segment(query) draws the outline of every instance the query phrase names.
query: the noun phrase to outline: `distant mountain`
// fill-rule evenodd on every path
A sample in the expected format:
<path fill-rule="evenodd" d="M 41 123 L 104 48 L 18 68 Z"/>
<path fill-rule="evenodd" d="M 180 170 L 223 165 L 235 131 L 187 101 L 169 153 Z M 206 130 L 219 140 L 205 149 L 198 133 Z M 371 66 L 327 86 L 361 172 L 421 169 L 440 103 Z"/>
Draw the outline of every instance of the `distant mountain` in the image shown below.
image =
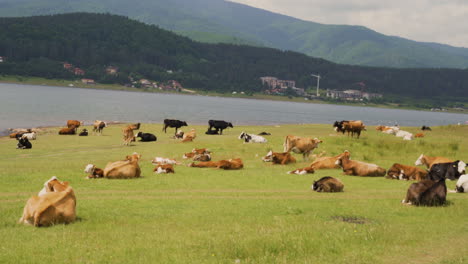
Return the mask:
<path fill-rule="evenodd" d="M 149 24 L 156 24 L 163 28 L 174 31 L 198 41 L 213 43 L 218 42 L 272 47 L 284 50 L 298 51 L 314 57 L 323 58 L 338 63 L 357 65 L 410 68 L 468 68 L 468 49 L 433 43 L 426 43 L 413 41 L 397 37 L 387 36 L 361 26 L 327 25 L 309 22 L 251 7 L 222 0 L 104 0 L 97 1 L 93 0 L 0 0 L 0 16 L 5 17 L 63 13 L 80 11 L 118 14 L 127 16 Z"/>
<path fill-rule="evenodd" d="M 411 69 L 379 68 L 335 64 L 322 59 L 312 58 L 301 53 L 253 46 L 225 44 L 207 44 L 194 41 L 153 25 L 149 25 L 121 16 L 106 14 L 73 13 L 69 14 L 14 18 L 0 18 L 0 56 L 4 57 L 4 62 L 0 62 L 0 75 L 16 75 L 71 79 L 82 78 L 91 78 L 101 83 L 112 83 L 129 84 L 129 76 L 135 80 L 143 78 L 162 82 L 172 80 L 180 82 L 184 87 L 202 90 L 229 93 L 233 91 L 244 91 L 248 94 L 265 90 L 259 78 L 263 76 L 273 76 L 283 79 L 296 81 L 297 87 L 312 87 L 316 82 L 310 73 L 318 73 L 322 76 L 321 87 L 328 89 L 356 89 L 356 83 L 363 84 L 360 88 L 368 92 L 383 93 L 386 97 L 397 96 L 432 99 L 439 104 L 450 102 L 466 102 L 468 97 L 468 70 L 454 69 Z M 84 71 L 84 75 L 75 76 L 70 70 L 65 69 L 70 64 Z M 106 74 L 105 68 L 112 65 L 118 69 L 118 74 L 112 75 Z"/>

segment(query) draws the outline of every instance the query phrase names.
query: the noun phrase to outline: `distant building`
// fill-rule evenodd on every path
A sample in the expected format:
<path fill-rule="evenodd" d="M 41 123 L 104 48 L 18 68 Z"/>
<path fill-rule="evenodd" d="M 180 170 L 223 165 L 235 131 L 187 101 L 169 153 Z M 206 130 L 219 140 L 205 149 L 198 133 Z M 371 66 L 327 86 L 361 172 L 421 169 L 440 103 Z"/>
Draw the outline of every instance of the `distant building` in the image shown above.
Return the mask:
<path fill-rule="evenodd" d="M 263 77 L 260 77 L 261 82 L 262 80 L 262 85 L 267 84 L 269 88 L 276 88 L 285 89 L 289 87 L 291 88 L 295 87 L 295 81 L 291 80 L 282 80 L 275 77 L 267 76 Z"/>
<path fill-rule="evenodd" d="M 68 70 L 72 70 L 73 66 L 72 64 L 65 62 L 63 64 L 63 68 L 67 69 Z"/>
<path fill-rule="evenodd" d="M 327 92 L 326 96 L 335 99 L 356 100 L 365 99 L 369 100 L 377 98 L 382 98 L 383 96 L 382 94 L 374 93 L 370 93 L 364 92 L 357 90 L 346 90 L 342 91 L 338 90 L 327 90 Z"/>
<path fill-rule="evenodd" d="M 85 73 L 85 71 L 79 68 L 74 68 L 74 71 L 73 71 L 75 75 L 84 75 Z"/>
<path fill-rule="evenodd" d="M 92 79 L 81 79 L 82 83 L 85 84 L 95 84 L 95 81 Z"/>
<path fill-rule="evenodd" d="M 118 68 L 113 66 L 110 66 L 106 67 L 106 74 L 113 75 L 117 74 L 118 70 Z"/>

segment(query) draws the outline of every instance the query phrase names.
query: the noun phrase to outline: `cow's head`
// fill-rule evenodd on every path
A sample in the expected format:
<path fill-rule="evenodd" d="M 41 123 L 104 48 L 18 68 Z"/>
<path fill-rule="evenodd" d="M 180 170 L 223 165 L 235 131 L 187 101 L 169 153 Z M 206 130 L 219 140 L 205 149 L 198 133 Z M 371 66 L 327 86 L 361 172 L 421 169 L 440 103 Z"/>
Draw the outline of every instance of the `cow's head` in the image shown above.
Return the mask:
<path fill-rule="evenodd" d="M 47 192 L 59 192 L 63 191 L 69 186 L 69 182 L 60 182 L 56 176 L 54 176 L 46 182 L 44 183 L 44 187 L 39 194 L 39 196 Z"/>
<path fill-rule="evenodd" d="M 333 125 L 335 131 L 338 132 L 342 132 L 343 130 L 343 121 L 340 122 L 336 121 L 335 121 Z"/>
<path fill-rule="evenodd" d="M 460 160 L 459 162 L 458 160 L 458 171 L 460 174 L 464 174 L 465 173 L 466 163 Z"/>
<path fill-rule="evenodd" d="M 319 144 L 322 143 L 323 143 L 323 141 L 317 138 L 314 138 L 313 141 L 315 146 L 318 148 Z"/>
<path fill-rule="evenodd" d="M 134 161 L 138 162 L 142 155 L 135 152 L 131 155 L 126 156 L 126 160 L 131 161 L 129 162 L 134 162 Z"/>
<path fill-rule="evenodd" d="M 261 159 L 265 162 L 272 162 L 274 158 L 274 155 L 272 151 L 271 150 L 267 153 L 268 154 Z"/>
<path fill-rule="evenodd" d="M 137 133 L 136 137 L 141 137 L 143 133 L 141 131 Z"/>
<path fill-rule="evenodd" d="M 188 126 L 188 124 L 184 121 L 182 121 L 181 124 L 181 126 Z"/>
<path fill-rule="evenodd" d="M 416 161 L 415 160 L 415 165 L 418 166 L 424 165 L 423 164 L 423 160 L 424 156 L 422 153 Z"/>
<path fill-rule="evenodd" d="M 229 127 L 233 128 L 232 122 L 231 124 L 229 121 L 228 126 Z"/>
<path fill-rule="evenodd" d="M 242 131 L 239 136 L 238 139 L 243 139 L 246 135 L 247 134 L 243 131 Z"/>
<path fill-rule="evenodd" d="M 88 164 L 85 168 L 84 171 L 85 173 L 89 173 L 89 174 L 93 173 L 95 167 L 96 166 L 92 164 Z"/>
<path fill-rule="evenodd" d="M 349 161 L 350 156 L 350 152 L 347 150 L 345 150 L 337 159 L 335 163 L 337 165 L 342 166 L 342 160 L 344 159 L 348 159 Z"/>

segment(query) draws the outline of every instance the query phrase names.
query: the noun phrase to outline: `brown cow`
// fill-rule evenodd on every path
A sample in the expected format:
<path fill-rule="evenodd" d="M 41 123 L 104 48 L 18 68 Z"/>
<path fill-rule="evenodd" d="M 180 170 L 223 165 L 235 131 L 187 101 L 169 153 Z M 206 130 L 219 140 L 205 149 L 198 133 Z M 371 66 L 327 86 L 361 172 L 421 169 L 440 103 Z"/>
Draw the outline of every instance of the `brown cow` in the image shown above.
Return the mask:
<path fill-rule="evenodd" d="M 418 133 L 413 136 L 416 138 L 421 138 L 425 136 L 424 133 Z"/>
<path fill-rule="evenodd" d="M 296 161 L 296 159 L 288 152 L 280 153 L 269 151 L 266 156 L 261 159 L 265 162 L 271 162 L 274 164 L 279 164 L 284 165 L 290 163 L 295 163 Z"/>
<path fill-rule="evenodd" d="M 433 164 L 453 162 L 453 160 L 443 157 L 431 157 L 421 154 L 419 158 L 415 161 L 415 165 L 417 166 L 426 165 L 426 167 L 430 169 L 431 168 Z"/>
<path fill-rule="evenodd" d="M 284 152 L 288 152 L 292 151 L 295 153 L 299 154 L 303 154 L 303 160 L 307 160 L 311 152 L 312 151 L 316 148 L 318 148 L 318 145 L 324 141 L 322 141 L 316 138 L 312 139 L 313 138 L 303 138 L 291 135 L 287 135 L 285 139 L 283 146 L 284 146 Z"/>
<path fill-rule="evenodd" d="M 402 202 L 403 204 L 421 206 L 439 206 L 445 204 L 446 201 L 447 189 L 444 179 L 437 181 L 427 180 L 423 180 L 419 182 L 411 184 L 407 192 L 406 198 Z"/>
<path fill-rule="evenodd" d="M 182 140 L 182 142 L 192 142 L 196 137 L 196 133 L 195 129 L 190 129 L 192 130 L 186 133 L 184 133 Z"/>
<path fill-rule="evenodd" d="M 133 124 L 126 127 L 122 129 L 123 133 L 123 145 L 127 145 L 127 147 L 130 143 L 131 142 L 135 142 L 136 140 L 133 130 L 138 130 L 140 127 L 140 123 L 136 123 L 138 124 Z"/>
<path fill-rule="evenodd" d="M 188 167 L 196 167 L 200 168 L 213 167 L 218 167 L 219 163 L 220 162 L 212 161 L 208 161 L 204 162 L 200 162 L 196 163 L 192 162 L 193 163 L 188 164 Z"/>
<path fill-rule="evenodd" d="M 69 186 L 68 182 L 61 182 L 56 179 L 48 182 L 53 186 L 51 190 L 46 190 L 46 192 L 39 196 L 32 196 L 27 202 L 24 208 L 22 217 L 19 219 L 19 223 L 29 224 L 38 227 L 64 223 L 65 224 L 73 222 L 76 218 L 76 198 L 73 189 Z"/>
<path fill-rule="evenodd" d="M 311 163 L 308 167 L 303 168 L 292 171 L 286 172 L 289 174 L 296 174 L 303 175 L 309 173 L 313 173 L 316 171 L 314 170 L 323 169 L 339 169 L 340 167 L 336 162 L 338 159 L 342 157 L 345 153 L 343 153 L 333 157 L 317 157 L 315 161 Z"/>
<path fill-rule="evenodd" d="M 160 174 L 163 173 L 175 173 L 174 169 L 172 164 L 157 164 L 155 168 L 154 167 L 153 172 Z"/>
<path fill-rule="evenodd" d="M 384 176 L 386 172 L 384 168 L 382 168 L 377 165 L 358 161 L 350 160 L 350 155 L 349 151 L 345 151 L 344 155 L 335 162 L 341 166 L 345 175 L 364 176 Z"/>
<path fill-rule="evenodd" d="M 92 164 L 88 164 L 85 168 L 84 172 L 89 174 L 88 175 L 86 178 L 90 179 L 93 178 L 100 178 L 104 177 L 104 172 L 102 169 L 98 168 L 94 165 Z"/>
<path fill-rule="evenodd" d="M 419 181 L 425 179 L 427 175 L 428 171 L 421 169 L 417 167 L 399 164 L 400 163 L 395 163 L 388 169 L 387 174 L 387 178 L 393 179 L 406 180 L 415 180 Z"/>
<path fill-rule="evenodd" d="M 192 158 L 193 158 L 198 155 L 210 155 L 212 152 L 205 148 L 198 149 L 194 148 L 190 153 L 186 153 L 181 157 L 185 159 Z M 200 156 L 201 159 L 203 159 L 204 158 Z M 211 161 L 211 155 L 209 158 L 210 158 Z M 205 160 L 205 161 L 209 161 L 210 160 Z M 204 161 L 203 160 L 199 160 L 202 161 Z"/>
<path fill-rule="evenodd" d="M 72 126 L 68 128 L 63 128 L 60 130 L 59 131 L 58 135 L 75 135 L 77 130 L 78 129 L 74 126 Z"/>
<path fill-rule="evenodd" d="M 352 137 L 354 137 L 355 132 L 357 135 L 358 139 L 362 130 L 366 130 L 365 127 L 364 123 L 360 120 L 352 120 L 350 121 L 344 120 L 340 122 L 336 121 L 335 121 L 334 125 L 335 129 L 335 131 L 344 133 L 347 132 L 349 137 L 350 132 Z"/>
<path fill-rule="evenodd" d="M 84 125 L 84 121 L 72 120 L 68 120 L 67 123 L 67 127 L 69 128 L 74 127 L 79 128 L 80 126 Z"/>
<path fill-rule="evenodd" d="M 342 192 L 344 187 L 344 185 L 339 179 L 328 176 L 324 177 L 323 177 L 317 181 L 314 181 L 314 184 L 311 186 L 312 190 L 319 192 Z"/>
<path fill-rule="evenodd" d="M 235 170 L 242 169 L 243 167 L 243 163 L 241 159 L 239 158 L 235 158 L 237 159 L 222 160 L 218 162 L 218 164 L 217 168 L 227 170 Z"/>
<path fill-rule="evenodd" d="M 104 177 L 109 178 L 136 178 L 141 176 L 141 170 L 139 166 L 138 162 L 142 155 L 135 153 L 131 155 L 126 157 L 126 160 L 122 161 L 110 162 L 107 165 L 104 170 Z"/>

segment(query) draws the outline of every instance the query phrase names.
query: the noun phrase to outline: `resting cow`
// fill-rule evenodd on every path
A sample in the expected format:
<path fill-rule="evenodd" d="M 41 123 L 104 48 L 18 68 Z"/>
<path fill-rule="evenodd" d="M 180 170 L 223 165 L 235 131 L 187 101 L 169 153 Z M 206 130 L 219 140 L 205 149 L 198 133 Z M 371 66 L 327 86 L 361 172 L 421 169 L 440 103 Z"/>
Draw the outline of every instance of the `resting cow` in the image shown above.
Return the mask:
<path fill-rule="evenodd" d="M 215 128 L 216 130 L 220 130 L 220 134 L 222 135 L 223 130 L 229 127 L 233 128 L 233 127 L 232 123 L 221 120 L 209 120 L 208 122 L 209 126 L 208 131 L 212 130 L 212 128 Z"/>
<path fill-rule="evenodd" d="M 336 120 L 333 126 L 334 126 L 336 132 L 342 132 L 343 134 L 347 132 L 349 137 L 350 132 L 352 137 L 354 137 L 355 132 L 357 134 L 357 138 L 359 138 L 362 130 L 366 130 L 364 124 L 361 120 L 357 120 L 353 121 L 344 120 L 339 122 L 337 121 Z"/>
<path fill-rule="evenodd" d="M 235 158 L 237 159 L 222 160 L 218 162 L 218 164 L 217 168 L 227 170 L 235 170 L 242 169 L 243 167 L 243 163 L 241 159 L 239 158 Z"/>
<path fill-rule="evenodd" d="M 261 159 L 265 162 L 271 162 L 274 164 L 279 164 L 283 165 L 296 162 L 296 159 L 288 152 L 280 153 L 269 151 L 266 156 Z"/>
<path fill-rule="evenodd" d="M 148 133 L 138 132 L 136 136 L 136 137 L 140 137 L 142 139 L 139 141 L 144 142 L 149 142 L 156 141 L 157 139 L 157 138 L 154 134 Z"/>
<path fill-rule="evenodd" d="M 84 172 L 89 174 L 88 175 L 86 178 L 90 179 L 91 178 L 100 178 L 104 177 L 104 172 L 102 169 L 98 168 L 94 165 L 92 164 L 88 164 L 85 168 Z"/>
<path fill-rule="evenodd" d="M 411 184 L 407 192 L 406 198 L 402 202 L 403 204 L 421 206 L 439 206 L 445 204 L 446 200 L 447 190 L 445 182 L 445 179 L 439 181 L 423 180 L 419 182 Z"/>
<path fill-rule="evenodd" d="M 314 170 L 323 169 L 340 169 L 341 167 L 337 164 L 336 163 L 337 160 L 342 157 L 345 153 L 343 153 L 333 157 L 317 157 L 315 161 L 311 163 L 308 167 L 302 168 L 287 172 L 289 174 L 299 174 L 301 175 L 309 173 L 313 173 L 316 171 Z"/>
<path fill-rule="evenodd" d="M 453 162 L 453 160 L 443 157 L 431 157 L 421 154 L 419 158 L 415 161 L 415 165 L 417 166 L 426 165 L 426 167 L 430 169 L 431 168 L 433 164 L 442 163 Z"/>
<path fill-rule="evenodd" d="M 158 174 L 169 173 L 175 173 L 174 169 L 172 164 L 157 164 L 153 171 L 154 172 Z"/>
<path fill-rule="evenodd" d="M 166 164 L 170 164 L 172 165 L 177 164 L 181 164 L 174 159 L 160 157 L 156 157 L 151 161 L 153 165 Z"/>
<path fill-rule="evenodd" d="M 75 127 L 77 128 L 85 124 L 84 123 L 83 121 L 73 120 L 68 120 L 67 123 L 67 127 L 70 128 Z"/>
<path fill-rule="evenodd" d="M 88 136 L 88 130 L 87 129 L 83 129 L 79 134 L 79 136 Z"/>
<path fill-rule="evenodd" d="M 303 138 L 295 136 L 289 135 L 285 137 L 284 145 L 283 143 L 284 148 L 284 152 L 288 152 L 292 151 L 295 153 L 299 154 L 303 154 L 303 158 L 304 160 L 308 160 L 308 158 L 311 152 L 316 148 L 318 148 L 319 144 L 323 142 L 317 138 L 311 139 L 313 138 Z"/>
<path fill-rule="evenodd" d="M 138 163 L 141 155 L 135 153 L 125 158 L 127 159 L 123 161 L 109 162 L 104 170 L 104 177 L 113 179 L 114 178 L 138 178 L 141 174 L 141 170 Z"/>
<path fill-rule="evenodd" d="M 18 149 L 31 149 L 32 147 L 32 143 L 26 138 L 21 137 L 21 138 L 18 139 L 17 148 Z"/>
<path fill-rule="evenodd" d="M 207 161 L 205 162 L 201 162 L 195 163 L 193 162 L 188 164 L 188 167 L 196 167 L 201 168 L 214 167 L 218 167 L 219 163 L 220 162 L 212 161 Z"/>
<path fill-rule="evenodd" d="M 196 137 L 196 133 L 195 129 L 190 129 L 192 130 L 188 132 L 183 135 L 182 142 L 192 142 Z"/>
<path fill-rule="evenodd" d="M 427 178 L 431 180 L 436 181 L 443 179 L 447 179 L 452 180 L 458 179 L 465 171 L 466 163 L 458 160 L 454 162 L 442 163 L 433 164 L 428 173 Z"/>
<path fill-rule="evenodd" d="M 337 164 L 341 166 L 345 175 L 364 176 L 384 176 L 386 172 L 384 168 L 382 168 L 377 165 L 358 161 L 350 160 L 350 155 L 348 151 L 345 151 L 344 155 L 336 161 L 336 165 Z"/>
<path fill-rule="evenodd" d="M 421 169 L 417 167 L 405 165 L 397 163 L 395 163 L 388 169 L 387 174 L 387 178 L 393 179 L 404 180 L 416 180 L 418 181 L 426 179 L 427 173 L 429 173 L 425 170 Z"/>
<path fill-rule="evenodd" d="M 207 130 L 205 133 L 205 134 L 210 135 L 219 135 L 219 129 L 214 129 L 216 130 Z"/>
<path fill-rule="evenodd" d="M 59 133 L 57 134 L 62 135 L 75 135 L 77 130 L 77 127 L 73 126 L 70 127 L 66 128 L 61 128 L 63 129 L 59 130 Z"/>
<path fill-rule="evenodd" d="M 164 125 L 163 130 L 166 134 L 167 127 L 175 128 L 175 134 L 179 128 L 183 126 L 188 126 L 186 122 L 184 121 L 177 120 L 173 119 L 164 119 Z"/>
<path fill-rule="evenodd" d="M 426 126 L 423 125 L 421 128 L 422 131 L 432 131 L 432 129 L 430 127 Z"/>
<path fill-rule="evenodd" d="M 55 224 L 67 224 L 73 222 L 76 218 L 76 198 L 72 188 L 69 186 L 68 182 L 60 182 L 56 178 L 48 181 L 44 192 L 41 191 L 40 196 L 32 196 L 27 202 L 24 208 L 22 217 L 19 219 L 19 223 L 29 224 L 38 227 L 49 226 Z"/>
<path fill-rule="evenodd" d="M 461 175 L 456 184 L 456 186 L 455 191 L 459 193 L 468 193 L 468 174 L 463 174 L 465 175 Z"/>
<path fill-rule="evenodd" d="M 244 143 L 248 143 L 252 142 L 253 143 L 266 143 L 267 141 L 264 137 L 257 135 L 252 134 L 248 134 L 243 131 L 242 131 L 238 138 L 244 140 Z"/>
<path fill-rule="evenodd" d="M 140 123 L 136 123 L 138 124 L 133 124 L 123 128 L 122 130 L 123 132 L 123 145 L 127 145 L 127 146 L 131 143 L 129 142 L 134 142 L 136 139 L 133 130 L 138 130 L 140 127 Z"/>
<path fill-rule="evenodd" d="M 312 187 L 312 190 L 319 192 L 342 192 L 344 188 L 344 185 L 339 179 L 328 176 L 324 177 L 323 177 L 317 181 L 314 181 L 314 184 L 310 187 Z"/>
<path fill-rule="evenodd" d="M 37 134 L 34 130 L 33 132 L 27 133 L 22 134 L 21 137 L 23 138 L 27 138 L 29 140 L 36 140 L 37 136 Z"/>

